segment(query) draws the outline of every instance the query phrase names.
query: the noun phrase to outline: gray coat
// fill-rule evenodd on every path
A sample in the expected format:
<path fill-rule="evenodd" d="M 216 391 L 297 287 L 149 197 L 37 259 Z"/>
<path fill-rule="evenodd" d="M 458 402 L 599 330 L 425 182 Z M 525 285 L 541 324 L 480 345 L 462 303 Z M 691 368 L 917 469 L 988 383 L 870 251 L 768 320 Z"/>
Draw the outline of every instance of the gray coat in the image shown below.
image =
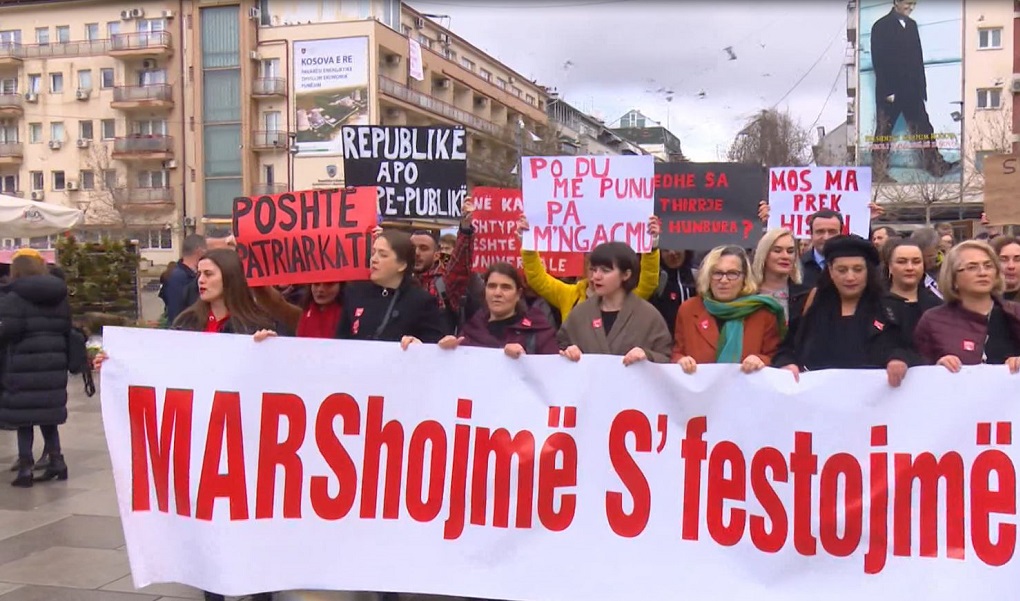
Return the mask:
<path fill-rule="evenodd" d="M 652 304 L 631 293 L 626 297 L 621 310 L 608 336 L 601 324 L 602 316 L 598 298 L 593 296 L 574 308 L 559 331 L 557 337 L 561 350 L 576 344 L 584 354 L 603 354 L 623 356 L 636 347 L 642 348 L 651 362 L 670 363 L 673 341 L 663 317 Z"/>

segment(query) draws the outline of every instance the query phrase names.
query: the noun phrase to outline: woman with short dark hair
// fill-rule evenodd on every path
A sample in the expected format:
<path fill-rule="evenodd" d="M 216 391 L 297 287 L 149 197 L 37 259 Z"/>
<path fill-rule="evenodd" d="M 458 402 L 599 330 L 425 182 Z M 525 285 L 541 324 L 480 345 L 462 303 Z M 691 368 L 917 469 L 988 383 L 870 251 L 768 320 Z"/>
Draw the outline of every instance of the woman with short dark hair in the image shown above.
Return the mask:
<path fill-rule="evenodd" d="M 558 335 L 562 355 L 573 361 L 579 361 L 584 353 L 619 355 L 624 357 L 623 362 L 627 365 L 646 360 L 661 363 L 669 363 L 672 346 L 672 339 L 661 315 L 651 304 L 635 295 L 633 291 L 638 283 L 640 263 L 636 252 L 623 242 L 608 242 L 595 247 L 589 258 L 589 278 L 594 294 L 570 312 Z"/>

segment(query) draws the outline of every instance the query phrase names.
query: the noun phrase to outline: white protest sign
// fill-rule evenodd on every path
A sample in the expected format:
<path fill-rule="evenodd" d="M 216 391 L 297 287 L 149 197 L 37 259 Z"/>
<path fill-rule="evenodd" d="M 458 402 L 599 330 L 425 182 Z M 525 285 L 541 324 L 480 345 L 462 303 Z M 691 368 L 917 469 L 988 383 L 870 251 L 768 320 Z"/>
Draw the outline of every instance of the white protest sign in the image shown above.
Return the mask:
<path fill-rule="evenodd" d="M 832 210 L 842 214 L 844 221 L 844 234 L 856 234 L 868 239 L 870 234 L 871 167 L 783 167 L 770 169 L 769 180 L 769 212 L 768 228 L 787 228 L 799 239 L 810 238 L 809 216 L 820 210 Z"/>
<path fill-rule="evenodd" d="M 546 157 L 523 157 L 521 166 L 524 212 L 531 229 L 523 236 L 522 249 L 546 252 L 589 252 L 598 244 L 609 241 L 625 242 L 640 254 L 651 251 L 651 238 L 647 232 L 647 224 L 654 211 L 654 162 L 651 156 L 614 156 Z"/>
<path fill-rule="evenodd" d="M 135 587 L 173 581 L 228 595 L 299 589 L 411 592 L 521 601 L 608 601 L 667 598 L 802 601 L 1013 599 L 1016 593 L 1017 481 L 1010 425 L 1020 414 L 1015 392 L 1020 381 L 1003 366 L 967 367 L 957 375 L 936 367 L 911 368 L 901 389 L 889 388 L 884 370 L 821 371 L 802 374 L 799 384 L 783 369 L 742 375 L 737 365 L 703 365 L 690 377 L 673 364 L 623 366 L 620 356 L 585 355 L 577 364 L 555 355 L 508 359 L 499 348 L 444 351 L 435 346 L 288 338 L 256 343 L 248 336 L 107 327 L 101 386 L 102 414 Z"/>

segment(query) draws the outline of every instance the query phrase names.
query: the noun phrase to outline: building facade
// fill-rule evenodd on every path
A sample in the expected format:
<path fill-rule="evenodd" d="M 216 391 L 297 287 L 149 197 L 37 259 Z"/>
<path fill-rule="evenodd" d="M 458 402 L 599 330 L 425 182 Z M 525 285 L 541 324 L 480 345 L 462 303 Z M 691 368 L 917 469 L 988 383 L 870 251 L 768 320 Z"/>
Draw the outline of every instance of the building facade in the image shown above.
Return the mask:
<path fill-rule="evenodd" d="M 561 153 L 569 155 L 634 155 L 647 154 L 640 146 L 624 138 L 606 126 L 604 122 L 591 115 L 587 114 L 559 98 L 553 97 L 548 101 L 548 112 L 550 123 L 558 137 Z"/>
<path fill-rule="evenodd" d="M 678 162 L 686 160 L 683 155 L 680 139 L 667 128 L 647 117 L 638 110 L 630 110 L 615 123 L 619 126 L 611 131 L 637 145 L 660 162 Z"/>
<path fill-rule="evenodd" d="M 469 184 L 499 184 L 510 177 L 520 154 L 534 147 L 535 133 L 547 126 L 546 90 L 399 1 L 215 0 L 55 1 L 12 0 L 0 3 L 0 192 L 79 207 L 86 211 L 85 237 L 129 231 L 153 261 L 172 260 L 182 235 L 227 227 L 236 196 L 343 185 L 343 162 L 339 150 L 339 128 L 346 124 L 423 125 L 462 125 L 470 133 Z M 352 86 L 339 91 L 329 88 L 328 80 L 339 73 Z M 32 240 L 33 246 L 50 246 L 52 240 Z"/>

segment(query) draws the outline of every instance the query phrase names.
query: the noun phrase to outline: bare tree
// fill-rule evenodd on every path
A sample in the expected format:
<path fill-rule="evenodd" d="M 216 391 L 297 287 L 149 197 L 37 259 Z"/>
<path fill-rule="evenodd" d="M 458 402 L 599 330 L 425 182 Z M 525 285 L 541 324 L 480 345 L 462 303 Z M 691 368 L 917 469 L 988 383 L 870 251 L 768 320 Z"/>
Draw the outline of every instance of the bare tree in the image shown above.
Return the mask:
<path fill-rule="evenodd" d="M 774 109 L 768 109 L 760 112 L 748 120 L 745 126 L 736 136 L 728 152 L 729 160 L 742 163 L 748 163 L 770 167 L 799 166 L 807 165 L 811 159 L 811 140 L 810 133 L 791 117 L 788 112 L 780 112 Z"/>
<path fill-rule="evenodd" d="M 94 187 L 86 191 L 89 203 L 85 209 L 87 222 L 126 228 L 130 225 L 129 211 L 125 210 L 125 205 L 129 202 L 130 194 L 112 158 L 109 145 L 101 142 L 92 142 L 84 161 L 86 168 L 94 173 Z"/>
<path fill-rule="evenodd" d="M 982 172 L 981 158 L 986 154 L 1010 153 L 1011 149 L 1012 123 L 1011 110 L 1004 108 L 998 111 L 976 111 L 970 118 L 969 137 L 966 141 L 960 175 L 956 177 L 934 178 L 926 174 L 916 174 L 912 176 L 898 175 L 899 183 L 874 185 L 875 200 L 885 211 L 886 219 L 894 219 L 899 214 L 911 209 L 923 209 L 925 225 L 931 225 L 934 212 L 943 213 L 954 208 L 962 211 L 964 203 L 980 202 L 983 196 L 984 178 Z"/>

